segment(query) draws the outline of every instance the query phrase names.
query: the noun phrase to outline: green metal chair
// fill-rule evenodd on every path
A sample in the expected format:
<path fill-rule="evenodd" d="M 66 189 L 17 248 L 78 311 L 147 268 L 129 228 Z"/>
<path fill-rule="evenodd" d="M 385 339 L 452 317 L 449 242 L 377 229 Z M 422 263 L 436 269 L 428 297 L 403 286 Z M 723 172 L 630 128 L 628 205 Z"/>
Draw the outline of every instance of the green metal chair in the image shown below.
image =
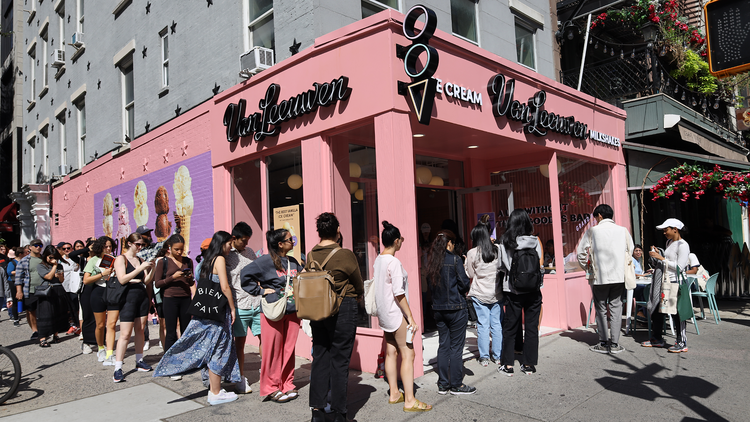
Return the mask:
<path fill-rule="evenodd" d="M 691 293 L 692 297 L 702 298 L 706 298 L 708 303 L 709 309 L 713 316 L 716 324 L 718 325 L 721 320 L 718 312 L 718 308 L 715 297 L 716 284 L 718 279 L 719 273 L 715 273 L 708 278 L 706 285 L 706 292 L 701 292 L 699 291 Z M 705 313 L 703 309 L 701 309 L 701 317 L 705 320 Z"/>

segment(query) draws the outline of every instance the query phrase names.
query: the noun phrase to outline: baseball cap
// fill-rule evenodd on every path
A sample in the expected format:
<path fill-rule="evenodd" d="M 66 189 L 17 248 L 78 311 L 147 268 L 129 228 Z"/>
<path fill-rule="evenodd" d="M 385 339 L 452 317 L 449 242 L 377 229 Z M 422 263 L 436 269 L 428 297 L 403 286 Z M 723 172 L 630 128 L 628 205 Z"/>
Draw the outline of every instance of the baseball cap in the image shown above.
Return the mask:
<path fill-rule="evenodd" d="M 207 250 L 210 244 L 211 240 L 211 238 L 207 238 L 201 243 L 200 248 L 202 250 Z"/>
<path fill-rule="evenodd" d="M 142 235 L 150 233 L 153 229 L 148 228 L 146 225 L 141 225 L 136 229 L 136 233 Z"/>
<path fill-rule="evenodd" d="M 668 219 L 664 221 L 664 223 L 658 226 L 656 226 L 656 229 L 661 230 L 668 227 L 673 227 L 678 229 L 679 230 L 683 229 L 684 225 L 681 221 L 675 218 L 668 218 Z"/>
<path fill-rule="evenodd" d="M 56 246 L 56 248 L 61 248 L 65 245 L 69 243 L 67 242 L 59 242 Z"/>
<path fill-rule="evenodd" d="M 37 238 L 35 238 L 28 244 L 31 245 L 36 245 L 41 244 L 43 247 L 44 243 L 41 239 Z"/>

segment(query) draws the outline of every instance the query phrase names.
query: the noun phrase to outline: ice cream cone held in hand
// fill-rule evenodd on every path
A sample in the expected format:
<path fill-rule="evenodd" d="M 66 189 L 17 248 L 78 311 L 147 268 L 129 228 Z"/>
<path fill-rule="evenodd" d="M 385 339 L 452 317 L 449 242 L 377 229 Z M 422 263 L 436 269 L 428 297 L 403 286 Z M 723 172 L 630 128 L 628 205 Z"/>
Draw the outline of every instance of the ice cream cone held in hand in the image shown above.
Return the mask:
<path fill-rule="evenodd" d="M 191 222 L 191 218 L 194 208 L 194 202 L 191 190 L 192 180 L 188 168 L 182 164 L 175 174 L 173 189 L 175 197 L 175 215 L 179 217 L 181 229 L 180 232 L 185 241 L 185 254 L 189 253 Z"/>

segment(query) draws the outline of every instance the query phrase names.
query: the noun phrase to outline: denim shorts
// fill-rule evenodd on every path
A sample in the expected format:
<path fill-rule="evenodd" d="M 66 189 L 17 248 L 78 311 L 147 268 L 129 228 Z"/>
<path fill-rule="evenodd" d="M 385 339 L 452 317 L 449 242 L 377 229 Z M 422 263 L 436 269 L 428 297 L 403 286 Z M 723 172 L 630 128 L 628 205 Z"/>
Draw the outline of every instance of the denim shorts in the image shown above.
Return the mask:
<path fill-rule="evenodd" d="M 233 325 L 233 337 L 246 337 L 248 333 L 248 329 L 249 327 L 253 336 L 257 336 L 261 334 L 261 307 L 259 306 L 253 309 L 243 309 L 237 308 L 235 321 Z"/>

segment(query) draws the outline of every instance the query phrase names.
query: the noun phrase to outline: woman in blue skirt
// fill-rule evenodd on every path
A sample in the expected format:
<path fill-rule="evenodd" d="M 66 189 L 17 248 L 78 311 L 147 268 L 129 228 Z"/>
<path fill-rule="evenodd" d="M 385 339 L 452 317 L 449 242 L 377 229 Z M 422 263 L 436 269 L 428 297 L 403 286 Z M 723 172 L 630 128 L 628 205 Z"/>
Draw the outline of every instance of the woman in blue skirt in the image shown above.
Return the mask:
<path fill-rule="evenodd" d="M 181 375 L 198 368 L 202 370 L 203 379 L 209 381 L 208 403 L 213 406 L 237 400 L 238 396 L 233 392 L 228 392 L 220 388 L 222 379 L 235 383 L 240 381 L 240 375 L 236 352 L 234 347 L 231 327 L 235 319 L 235 309 L 233 300 L 229 300 L 224 321 L 220 322 L 209 319 L 193 318 L 179 340 L 167 350 L 156 368 L 154 376 L 161 377 Z M 231 286 L 228 281 L 224 256 L 230 251 L 232 236 L 223 230 L 215 233 L 205 254 L 200 276 L 211 279 L 215 283 L 220 284 L 221 290 L 226 297 L 232 298 Z"/>

